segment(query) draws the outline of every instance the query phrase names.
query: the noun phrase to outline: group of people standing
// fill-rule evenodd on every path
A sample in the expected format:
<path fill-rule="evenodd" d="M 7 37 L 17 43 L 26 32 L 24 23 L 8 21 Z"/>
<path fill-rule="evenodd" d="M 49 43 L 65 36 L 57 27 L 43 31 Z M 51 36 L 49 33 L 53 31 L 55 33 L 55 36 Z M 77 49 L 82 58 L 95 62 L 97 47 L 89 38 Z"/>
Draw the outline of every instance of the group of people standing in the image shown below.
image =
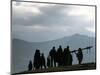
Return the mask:
<path fill-rule="evenodd" d="M 72 61 L 73 61 L 72 55 L 71 52 L 70 53 L 69 46 L 67 46 L 67 48 L 64 48 L 64 52 L 62 48 L 60 45 L 56 52 L 56 50 L 55 47 L 52 48 L 49 53 L 49 56 L 47 57 L 47 65 L 48 67 L 57 67 L 58 66 L 59 67 L 59 66 L 68 66 L 68 65 L 72 65 Z M 49 63 L 49 61 L 51 62 Z M 50 58 L 51 57 L 51 58 Z M 50 61 L 51 60 L 51 61 Z"/>
<path fill-rule="evenodd" d="M 72 54 L 68 45 L 66 48 L 62 49 L 62 48 L 61 44 L 57 50 L 56 49 L 54 46 L 52 49 L 51 49 L 47 58 L 47 64 L 43 53 L 40 53 L 40 50 L 37 49 L 36 52 L 35 50 L 33 65 L 31 60 L 29 63 L 28 68 L 29 71 L 33 69 L 39 69 L 52 67 L 67 66 L 71 66 L 73 61 L 73 59 Z M 82 49 L 80 48 L 79 47 L 78 52 L 75 52 L 76 56 L 78 60 L 79 64 L 81 64 L 83 57 Z"/>

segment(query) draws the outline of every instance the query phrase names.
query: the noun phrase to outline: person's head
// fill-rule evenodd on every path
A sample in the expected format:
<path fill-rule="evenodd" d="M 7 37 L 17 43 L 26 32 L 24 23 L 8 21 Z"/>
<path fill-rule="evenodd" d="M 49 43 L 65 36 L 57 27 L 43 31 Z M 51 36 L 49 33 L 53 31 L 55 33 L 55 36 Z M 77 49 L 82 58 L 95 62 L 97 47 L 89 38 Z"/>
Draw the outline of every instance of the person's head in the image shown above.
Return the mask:
<path fill-rule="evenodd" d="M 36 53 L 40 53 L 40 50 L 38 49 L 36 49 Z"/>
<path fill-rule="evenodd" d="M 62 48 L 60 44 L 59 47 L 60 48 Z"/>
<path fill-rule="evenodd" d="M 67 46 L 67 49 L 69 49 L 69 46 Z"/>
<path fill-rule="evenodd" d="M 32 63 L 31 59 L 29 62 L 30 63 Z"/>
<path fill-rule="evenodd" d="M 53 49 L 55 49 L 55 46 L 53 46 Z"/>
<path fill-rule="evenodd" d="M 79 47 L 78 52 L 82 52 L 82 49 L 80 48 Z"/>

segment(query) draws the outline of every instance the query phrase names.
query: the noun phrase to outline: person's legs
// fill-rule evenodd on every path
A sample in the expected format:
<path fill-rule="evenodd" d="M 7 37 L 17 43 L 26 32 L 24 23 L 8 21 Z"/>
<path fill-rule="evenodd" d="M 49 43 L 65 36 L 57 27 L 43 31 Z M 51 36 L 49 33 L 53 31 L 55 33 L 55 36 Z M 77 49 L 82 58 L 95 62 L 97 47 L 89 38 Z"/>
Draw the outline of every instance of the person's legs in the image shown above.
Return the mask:
<path fill-rule="evenodd" d="M 81 60 L 79 60 L 79 64 L 81 64 Z"/>
<path fill-rule="evenodd" d="M 53 67 L 53 58 L 51 58 L 51 67 Z"/>
<path fill-rule="evenodd" d="M 44 67 L 46 70 L 46 65 L 44 63 Z"/>
<path fill-rule="evenodd" d="M 54 67 L 56 67 L 56 61 L 54 59 Z"/>

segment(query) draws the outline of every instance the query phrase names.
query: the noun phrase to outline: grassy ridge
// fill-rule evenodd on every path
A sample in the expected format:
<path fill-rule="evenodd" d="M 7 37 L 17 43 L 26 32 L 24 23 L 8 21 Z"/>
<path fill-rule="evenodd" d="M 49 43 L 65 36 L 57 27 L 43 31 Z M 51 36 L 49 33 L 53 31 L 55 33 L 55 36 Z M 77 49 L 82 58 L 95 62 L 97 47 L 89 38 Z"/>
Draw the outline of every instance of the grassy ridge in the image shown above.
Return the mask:
<path fill-rule="evenodd" d="M 96 69 L 96 63 L 84 63 L 86 64 L 76 65 L 68 66 L 56 67 L 52 68 L 42 69 L 30 71 L 25 71 L 18 73 L 13 74 L 11 75 L 22 74 L 28 74 L 37 73 L 41 73 L 54 72 L 58 72 L 65 71 L 69 71 L 82 70 L 89 70 Z"/>

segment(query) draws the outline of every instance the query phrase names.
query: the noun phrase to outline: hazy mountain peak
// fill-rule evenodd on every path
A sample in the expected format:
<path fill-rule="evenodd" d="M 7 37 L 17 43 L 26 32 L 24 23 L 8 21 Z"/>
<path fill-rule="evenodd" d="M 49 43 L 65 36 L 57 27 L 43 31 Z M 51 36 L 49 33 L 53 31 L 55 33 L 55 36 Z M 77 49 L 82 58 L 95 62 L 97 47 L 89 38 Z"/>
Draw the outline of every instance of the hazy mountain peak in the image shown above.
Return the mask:
<path fill-rule="evenodd" d="M 84 62 L 91 62 L 95 61 L 95 39 L 91 37 L 86 36 L 88 35 L 75 34 L 74 35 L 68 36 L 63 37 L 63 38 L 52 40 L 53 41 L 40 42 L 36 43 L 38 42 L 27 42 L 23 40 L 19 39 L 14 39 L 12 40 L 13 42 L 12 48 L 13 52 L 12 51 L 13 56 L 13 60 L 12 58 L 14 64 L 12 65 L 17 65 L 17 67 L 13 67 L 15 72 L 19 72 L 20 71 L 28 69 L 25 67 L 28 67 L 23 65 L 23 62 L 26 66 L 30 58 L 31 59 L 33 60 L 34 53 L 37 48 L 41 50 L 41 52 L 43 52 L 45 56 L 46 57 L 47 57 L 50 49 L 54 46 L 55 46 L 56 50 L 59 46 L 59 45 L 63 46 L 61 47 L 64 48 L 68 45 L 70 46 L 70 50 L 78 49 L 79 47 L 83 48 L 89 46 L 94 46 L 90 53 L 91 54 L 86 54 L 86 51 L 84 54 L 87 56 L 83 57 L 87 59 L 84 59 Z M 72 62 L 76 64 L 77 62 L 77 59 L 76 58 L 72 58 L 75 59 L 76 59 L 76 60 L 75 60 Z M 76 56 L 72 56 L 74 57 Z M 19 68 L 20 67 L 22 68 Z"/>
<path fill-rule="evenodd" d="M 73 36 L 81 36 L 81 34 L 75 33 L 77 34 L 73 34 Z"/>

